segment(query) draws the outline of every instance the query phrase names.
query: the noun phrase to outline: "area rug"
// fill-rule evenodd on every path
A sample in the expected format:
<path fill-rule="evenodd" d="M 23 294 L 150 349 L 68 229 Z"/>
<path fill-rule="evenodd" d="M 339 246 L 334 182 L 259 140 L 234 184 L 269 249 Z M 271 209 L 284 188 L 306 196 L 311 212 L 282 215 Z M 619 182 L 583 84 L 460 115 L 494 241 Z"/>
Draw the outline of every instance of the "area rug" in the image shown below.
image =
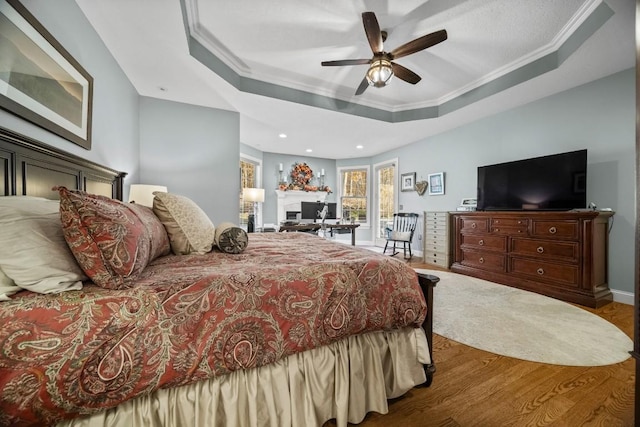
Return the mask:
<path fill-rule="evenodd" d="M 633 349 L 633 341 L 616 326 L 594 314 L 570 304 L 534 293 L 450 272 L 416 269 L 416 271 L 439 276 L 440 280 L 434 290 L 434 333 L 475 348 L 515 358 L 542 363 L 573 366 L 600 366 L 618 363 L 630 358 L 629 351 Z"/>

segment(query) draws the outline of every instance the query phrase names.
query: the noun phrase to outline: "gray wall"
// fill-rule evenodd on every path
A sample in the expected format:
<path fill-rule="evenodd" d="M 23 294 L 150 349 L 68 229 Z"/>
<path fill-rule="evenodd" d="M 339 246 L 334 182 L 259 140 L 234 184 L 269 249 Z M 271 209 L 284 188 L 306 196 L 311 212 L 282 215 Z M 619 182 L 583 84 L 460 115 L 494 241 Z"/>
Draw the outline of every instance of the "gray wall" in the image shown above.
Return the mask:
<path fill-rule="evenodd" d="M 240 160 L 239 139 L 239 113 L 143 97 L 140 102 L 140 183 L 166 185 L 170 192 L 186 196 L 198 204 L 207 214 L 214 224 L 225 222 L 237 223 L 239 216 L 239 195 L 240 185 L 239 164 Z"/>
<path fill-rule="evenodd" d="M 107 49 L 74 0 L 22 0 L 23 4 L 85 69 L 94 78 L 92 149 L 88 151 L 73 143 L 68 141 L 5 111 L 0 109 L 0 125 L 55 147 L 118 170 L 128 172 L 125 184 L 136 182 L 138 178 L 138 94 Z"/>
<path fill-rule="evenodd" d="M 263 154 L 263 152 L 259 150 L 245 144 L 241 143 L 240 146 L 240 152 L 245 155 L 247 155 L 259 160 L 262 160 Z"/>

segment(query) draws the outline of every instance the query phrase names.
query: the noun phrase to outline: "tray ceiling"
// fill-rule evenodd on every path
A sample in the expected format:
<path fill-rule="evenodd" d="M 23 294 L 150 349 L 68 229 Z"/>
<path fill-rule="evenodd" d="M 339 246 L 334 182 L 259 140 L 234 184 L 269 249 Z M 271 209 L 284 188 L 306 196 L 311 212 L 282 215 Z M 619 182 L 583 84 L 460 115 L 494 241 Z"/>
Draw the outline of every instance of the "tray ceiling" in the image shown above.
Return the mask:
<path fill-rule="evenodd" d="M 632 67 L 635 62 L 633 0 L 516 0 L 342 1 L 280 0 L 276 2 L 204 0 L 76 0 L 141 95 L 237 111 L 241 117 L 241 141 L 260 150 L 332 158 L 370 156 L 477 119 Z M 413 39 L 444 28 L 448 33 L 447 41 L 396 61 L 423 77 L 416 86 L 396 78 L 385 88 L 368 88 L 362 96 L 353 95 L 368 66 L 322 67 L 320 61 L 372 57 L 360 17 L 363 11 L 374 11 L 382 29 L 390 34 L 384 44 L 387 51 Z M 367 141 L 363 150 L 355 150 L 356 141 Z M 285 142 L 277 137 L 281 131 L 290 135 Z"/>

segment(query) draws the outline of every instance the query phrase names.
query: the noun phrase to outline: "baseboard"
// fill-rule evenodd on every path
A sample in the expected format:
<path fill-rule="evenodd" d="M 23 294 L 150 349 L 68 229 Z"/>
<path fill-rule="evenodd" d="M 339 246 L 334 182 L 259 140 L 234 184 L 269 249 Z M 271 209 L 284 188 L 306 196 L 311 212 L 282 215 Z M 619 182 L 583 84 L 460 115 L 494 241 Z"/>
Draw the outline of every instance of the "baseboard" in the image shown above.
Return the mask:
<path fill-rule="evenodd" d="M 611 290 L 613 297 L 613 301 L 629 305 L 634 305 L 635 303 L 635 296 L 633 293 L 611 289 Z"/>

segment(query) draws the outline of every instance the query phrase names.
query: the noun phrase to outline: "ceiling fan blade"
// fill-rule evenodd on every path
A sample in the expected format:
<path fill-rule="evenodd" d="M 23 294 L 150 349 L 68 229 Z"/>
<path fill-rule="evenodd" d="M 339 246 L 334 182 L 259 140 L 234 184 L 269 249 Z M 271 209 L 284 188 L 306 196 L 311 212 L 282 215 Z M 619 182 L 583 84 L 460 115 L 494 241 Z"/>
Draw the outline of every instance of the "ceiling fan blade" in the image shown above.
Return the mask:
<path fill-rule="evenodd" d="M 417 84 L 421 79 L 421 77 L 412 71 L 408 69 L 401 65 L 392 62 L 392 67 L 394 75 L 398 78 L 407 82 L 411 84 Z"/>
<path fill-rule="evenodd" d="M 374 54 L 379 53 L 383 51 L 383 45 L 382 34 L 376 17 L 374 12 L 363 12 L 362 15 L 363 23 L 366 35 L 370 46 Z"/>
<path fill-rule="evenodd" d="M 442 42 L 447 39 L 447 34 L 446 30 L 440 30 L 421 37 L 399 46 L 390 53 L 392 59 L 395 59 L 406 56 L 425 49 Z"/>
<path fill-rule="evenodd" d="M 367 80 L 365 76 L 361 82 L 357 89 L 355 93 L 355 95 L 360 95 L 366 90 L 369 85 L 368 81 Z"/>
<path fill-rule="evenodd" d="M 371 60 L 369 59 L 349 59 L 347 60 L 324 61 L 320 64 L 323 66 L 343 66 L 358 65 L 369 64 Z"/>

